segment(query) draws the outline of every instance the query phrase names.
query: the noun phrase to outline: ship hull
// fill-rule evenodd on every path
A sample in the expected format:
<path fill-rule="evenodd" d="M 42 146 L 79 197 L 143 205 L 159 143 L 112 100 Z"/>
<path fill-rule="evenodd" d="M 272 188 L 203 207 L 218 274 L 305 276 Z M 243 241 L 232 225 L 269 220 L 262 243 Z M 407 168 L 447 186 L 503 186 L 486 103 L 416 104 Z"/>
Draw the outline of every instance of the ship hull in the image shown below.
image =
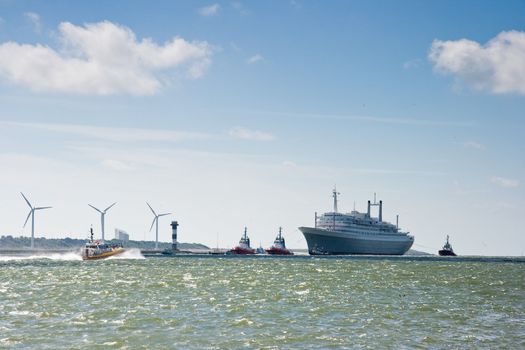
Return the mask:
<path fill-rule="evenodd" d="M 310 255 L 348 255 L 352 254 L 373 255 L 402 255 L 408 251 L 413 243 L 413 238 L 405 235 L 390 235 L 386 234 L 380 235 L 370 235 L 341 232 L 308 227 L 300 227 L 299 229 L 303 234 L 307 242 Z"/>
<path fill-rule="evenodd" d="M 271 255 L 294 255 L 294 253 L 287 249 L 284 249 L 273 247 L 272 248 L 266 249 L 266 252 Z"/>
<path fill-rule="evenodd" d="M 448 250 L 443 249 L 438 251 L 439 256 L 457 256 L 453 251 L 449 250 Z"/>
<path fill-rule="evenodd" d="M 249 249 L 237 247 L 235 248 L 230 250 L 229 252 L 230 254 L 243 255 L 251 255 L 256 253 L 257 252 L 253 249 Z"/>

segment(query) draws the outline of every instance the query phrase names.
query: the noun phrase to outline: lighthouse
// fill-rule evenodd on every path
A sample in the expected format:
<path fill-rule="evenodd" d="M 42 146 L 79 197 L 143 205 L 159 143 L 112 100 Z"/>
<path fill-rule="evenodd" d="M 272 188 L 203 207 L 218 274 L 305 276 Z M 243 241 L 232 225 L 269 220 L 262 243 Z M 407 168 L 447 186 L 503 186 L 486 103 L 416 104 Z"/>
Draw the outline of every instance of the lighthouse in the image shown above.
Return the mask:
<path fill-rule="evenodd" d="M 178 251 L 177 244 L 177 231 L 178 223 L 177 221 L 173 221 L 171 222 L 172 232 L 172 253 L 176 253 Z"/>

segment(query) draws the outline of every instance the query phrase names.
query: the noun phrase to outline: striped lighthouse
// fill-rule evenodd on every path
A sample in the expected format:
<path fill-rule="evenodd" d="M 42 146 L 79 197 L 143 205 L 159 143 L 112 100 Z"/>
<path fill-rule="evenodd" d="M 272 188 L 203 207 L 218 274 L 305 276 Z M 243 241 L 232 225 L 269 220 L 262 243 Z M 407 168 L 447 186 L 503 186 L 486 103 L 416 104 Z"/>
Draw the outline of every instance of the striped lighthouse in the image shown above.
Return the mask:
<path fill-rule="evenodd" d="M 172 232 L 172 253 L 176 253 L 178 251 L 177 244 L 177 231 L 178 223 L 177 221 L 173 221 L 171 222 Z"/>

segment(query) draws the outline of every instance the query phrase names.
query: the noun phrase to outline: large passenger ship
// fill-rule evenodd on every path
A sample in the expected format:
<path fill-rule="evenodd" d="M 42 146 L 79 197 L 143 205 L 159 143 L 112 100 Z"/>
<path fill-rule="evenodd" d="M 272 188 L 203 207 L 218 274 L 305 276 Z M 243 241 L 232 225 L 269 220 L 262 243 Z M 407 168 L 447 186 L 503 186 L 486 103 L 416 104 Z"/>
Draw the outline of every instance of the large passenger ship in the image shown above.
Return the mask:
<path fill-rule="evenodd" d="M 334 204 L 334 210 L 318 217 L 316 213 L 314 227 L 299 227 L 307 242 L 309 253 L 313 255 L 337 255 L 358 254 L 381 255 L 402 255 L 408 251 L 414 242 L 414 237 L 407 232 L 400 231 L 397 222 L 396 225 L 383 221 L 382 216 L 383 204 L 381 200 L 377 203 L 374 197 L 374 202 L 368 201 L 368 208 L 367 213 L 360 213 L 354 209 L 351 213 L 344 214 L 338 212 L 337 207 L 339 193 L 334 188 L 333 192 Z M 371 217 L 371 206 L 379 206 L 379 217 Z"/>

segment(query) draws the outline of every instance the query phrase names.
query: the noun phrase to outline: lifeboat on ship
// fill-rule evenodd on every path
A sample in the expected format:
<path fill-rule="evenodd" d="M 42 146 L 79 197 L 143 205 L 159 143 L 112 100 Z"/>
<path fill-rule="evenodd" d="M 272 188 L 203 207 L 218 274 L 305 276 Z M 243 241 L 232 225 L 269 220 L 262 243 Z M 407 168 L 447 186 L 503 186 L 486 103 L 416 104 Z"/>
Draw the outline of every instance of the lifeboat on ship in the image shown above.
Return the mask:
<path fill-rule="evenodd" d="M 293 252 L 286 248 L 285 244 L 285 240 L 282 236 L 282 228 L 279 228 L 279 232 L 273 244 L 270 248 L 266 249 L 266 252 L 271 255 L 293 255 Z"/>
<path fill-rule="evenodd" d="M 247 228 L 245 227 L 243 236 L 241 238 L 238 245 L 231 249 L 228 253 L 231 254 L 247 255 L 256 253 L 255 249 L 251 248 L 250 244 L 250 240 L 248 236 L 247 235 Z"/>

